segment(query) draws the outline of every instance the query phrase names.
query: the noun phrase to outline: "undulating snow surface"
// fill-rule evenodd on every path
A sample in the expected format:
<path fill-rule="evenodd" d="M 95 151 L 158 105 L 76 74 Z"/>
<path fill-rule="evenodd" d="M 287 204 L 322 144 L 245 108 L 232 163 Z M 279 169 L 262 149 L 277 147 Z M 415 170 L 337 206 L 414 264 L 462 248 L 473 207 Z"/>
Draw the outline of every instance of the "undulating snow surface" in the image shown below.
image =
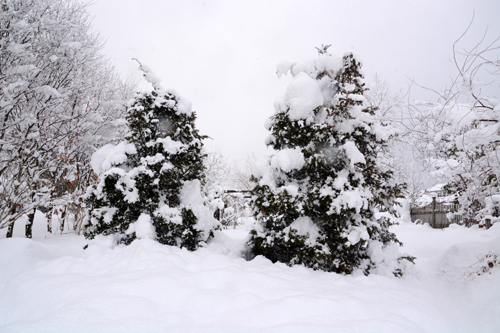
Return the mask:
<path fill-rule="evenodd" d="M 479 276 L 473 273 L 480 269 L 479 259 L 489 253 L 500 255 L 500 223 L 487 230 L 454 226 L 444 230 L 434 230 L 427 226 L 402 222 L 393 229 L 405 245 L 402 251 L 417 256 L 416 265 L 402 278 L 378 275 L 362 276 L 346 276 L 272 263 L 260 256 L 248 262 L 240 257 L 243 251 L 246 231 L 241 229 L 220 232 L 208 247 L 192 252 L 159 244 L 148 238 L 135 241 L 129 246 L 112 247 L 108 237 L 90 242 L 71 233 L 57 235 L 45 233 L 42 215 L 37 213 L 33 241 L 22 237 L 22 220 L 16 226 L 14 239 L 0 238 L 0 332 L 265 332 L 500 332 L 500 266 Z"/>

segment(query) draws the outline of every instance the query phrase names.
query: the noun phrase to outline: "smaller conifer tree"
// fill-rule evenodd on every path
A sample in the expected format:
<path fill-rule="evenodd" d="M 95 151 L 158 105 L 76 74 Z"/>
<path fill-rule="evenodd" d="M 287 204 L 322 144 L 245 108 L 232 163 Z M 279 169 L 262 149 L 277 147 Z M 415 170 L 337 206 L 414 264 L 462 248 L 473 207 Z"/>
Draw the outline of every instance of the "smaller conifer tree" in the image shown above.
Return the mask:
<path fill-rule="evenodd" d="M 173 91 L 165 91 L 159 84 L 159 80 L 147 66 L 140 64 L 147 80 L 152 83 L 155 89 L 149 93 L 138 93 L 128 108 L 127 120 L 129 131 L 126 141 L 115 146 L 109 145 L 102 148 L 93 156 L 94 168 L 100 174 L 98 183 L 89 189 L 85 199 L 89 210 L 86 237 L 91 239 L 98 235 L 115 235 L 119 243 L 129 244 L 136 238 L 151 237 L 163 244 L 177 246 L 193 250 L 208 239 L 216 222 L 203 205 L 201 194 L 201 186 L 204 176 L 202 141 L 206 136 L 201 136 L 195 126 L 196 113 L 192 112 L 190 103 L 181 98 Z"/>

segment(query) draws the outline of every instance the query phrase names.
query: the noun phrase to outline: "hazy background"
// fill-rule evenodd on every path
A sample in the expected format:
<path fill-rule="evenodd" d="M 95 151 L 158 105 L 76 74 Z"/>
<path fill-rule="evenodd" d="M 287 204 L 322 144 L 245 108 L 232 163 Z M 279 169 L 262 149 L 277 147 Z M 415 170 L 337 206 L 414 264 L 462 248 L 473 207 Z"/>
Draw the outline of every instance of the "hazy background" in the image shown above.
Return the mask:
<path fill-rule="evenodd" d="M 317 53 L 314 47 L 324 44 L 332 44 L 330 51 L 339 54 L 353 51 L 363 63 L 367 83 L 378 73 L 394 90 L 405 89 L 410 78 L 425 86 L 442 90 L 455 74 L 452 49 L 453 42 L 465 31 L 475 13 L 474 23 L 459 48 L 470 48 L 481 39 L 487 28 L 490 40 L 500 35 L 500 0 L 359 1 L 225 0 L 202 1 L 194 0 L 173 1 L 163 0 L 97 0 L 90 8 L 94 26 L 106 42 L 105 51 L 124 78 L 142 79 L 135 58 L 148 65 L 161 77 L 163 86 L 172 88 L 192 102 L 198 116 L 197 125 L 201 133 L 212 137 L 205 144 L 210 148 L 219 147 L 229 159 L 244 158 L 248 153 L 266 154 L 264 140 L 268 133 L 263 126 L 266 119 L 274 113 L 273 102 L 284 92 L 290 77 L 276 78 L 276 65 L 283 60 L 299 61 L 314 57 Z M 422 92 L 414 92 L 413 97 L 422 99 L 428 97 Z M 145 81 L 140 84 L 140 89 L 151 89 Z"/>

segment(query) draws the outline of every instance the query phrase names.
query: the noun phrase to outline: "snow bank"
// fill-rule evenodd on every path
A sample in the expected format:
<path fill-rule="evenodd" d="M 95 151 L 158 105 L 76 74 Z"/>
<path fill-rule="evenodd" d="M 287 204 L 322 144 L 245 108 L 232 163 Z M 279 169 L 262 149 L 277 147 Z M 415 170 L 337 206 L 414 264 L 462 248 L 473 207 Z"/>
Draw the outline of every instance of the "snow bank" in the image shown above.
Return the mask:
<path fill-rule="evenodd" d="M 87 240 L 71 234 L 56 236 L 43 233 L 43 215 L 36 214 L 34 240 L 17 237 L 0 240 L 0 332 L 9 332 L 299 332 L 465 332 L 500 332 L 500 267 L 472 279 L 466 278 L 466 271 L 485 253 L 500 251 L 500 225 L 495 225 L 489 230 L 454 226 L 443 231 L 404 222 L 392 229 L 404 243 L 403 250 L 418 257 L 414 271 L 401 279 L 378 275 L 362 276 L 347 276 L 310 270 L 299 266 L 289 267 L 259 257 L 247 262 L 240 257 L 245 251 L 245 231 L 232 231 L 217 232 L 214 241 L 207 247 L 194 252 L 159 244 L 147 238 L 135 241 L 129 246 L 110 246 L 109 237 L 101 237 L 91 242 L 87 250 L 82 250 Z M 295 223 L 297 228 L 307 227 L 307 220 Z M 15 235 L 21 236 L 23 225 L 15 227 Z"/>
<path fill-rule="evenodd" d="M 327 332 L 333 327 L 343 332 L 386 331 L 422 332 L 433 327 L 442 333 L 447 325 L 436 313 L 440 311 L 432 304 L 430 294 L 417 301 L 413 290 L 405 286 L 405 282 L 379 278 L 353 277 L 348 278 L 333 274 L 319 273 L 301 267 L 291 268 L 279 264 L 275 265 L 260 257 L 250 262 L 211 252 L 205 249 L 192 253 L 173 247 L 163 246 L 146 238 L 128 246 L 111 249 L 90 246 L 86 252 L 75 258 L 61 257 L 48 261 L 41 261 L 17 274 L 17 279 L 2 280 L 5 284 L 0 301 L 0 331 L 5 332 L 32 331 L 41 332 L 67 331 L 76 332 L 169 332 L 281 332 L 302 331 Z M 385 307 L 373 307 L 375 302 Z"/>

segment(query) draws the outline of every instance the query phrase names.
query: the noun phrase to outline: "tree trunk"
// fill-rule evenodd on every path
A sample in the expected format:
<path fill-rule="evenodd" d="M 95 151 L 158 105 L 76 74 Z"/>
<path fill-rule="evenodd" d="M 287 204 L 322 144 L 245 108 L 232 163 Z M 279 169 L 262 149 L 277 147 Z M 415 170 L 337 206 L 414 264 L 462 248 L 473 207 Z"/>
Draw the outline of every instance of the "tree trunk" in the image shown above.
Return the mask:
<path fill-rule="evenodd" d="M 46 212 L 45 214 L 47 221 L 47 231 L 48 233 L 52 233 L 52 217 L 53 209 L 52 207 L 48 207 Z"/>
<path fill-rule="evenodd" d="M 62 234 L 64 230 L 65 221 L 66 217 L 66 206 L 64 206 L 64 209 L 61 214 L 60 230 L 61 234 Z"/>
<path fill-rule="evenodd" d="M 13 232 L 15 220 L 11 220 L 13 221 L 8 225 L 7 231 L 6 238 L 12 238 L 13 234 Z"/>
<path fill-rule="evenodd" d="M 28 220 L 25 226 L 25 235 L 26 237 L 31 239 L 32 237 L 32 227 L 34 222 L 34 218 L 36 213 L 36 208 L 34 208 L 32 213 L 30 214 L 28 214 Z"/>
<path fill-rule="evenodd" d="M 8 225 L 7 231 L 6 238 L 12 238 L 13 234 L 14 224 L 16 220 L 12 219 L 10 223 Z M 14 215 L 16 211 L 16 205 L 13 205 L 11 208 L 11 214 Z"/>

